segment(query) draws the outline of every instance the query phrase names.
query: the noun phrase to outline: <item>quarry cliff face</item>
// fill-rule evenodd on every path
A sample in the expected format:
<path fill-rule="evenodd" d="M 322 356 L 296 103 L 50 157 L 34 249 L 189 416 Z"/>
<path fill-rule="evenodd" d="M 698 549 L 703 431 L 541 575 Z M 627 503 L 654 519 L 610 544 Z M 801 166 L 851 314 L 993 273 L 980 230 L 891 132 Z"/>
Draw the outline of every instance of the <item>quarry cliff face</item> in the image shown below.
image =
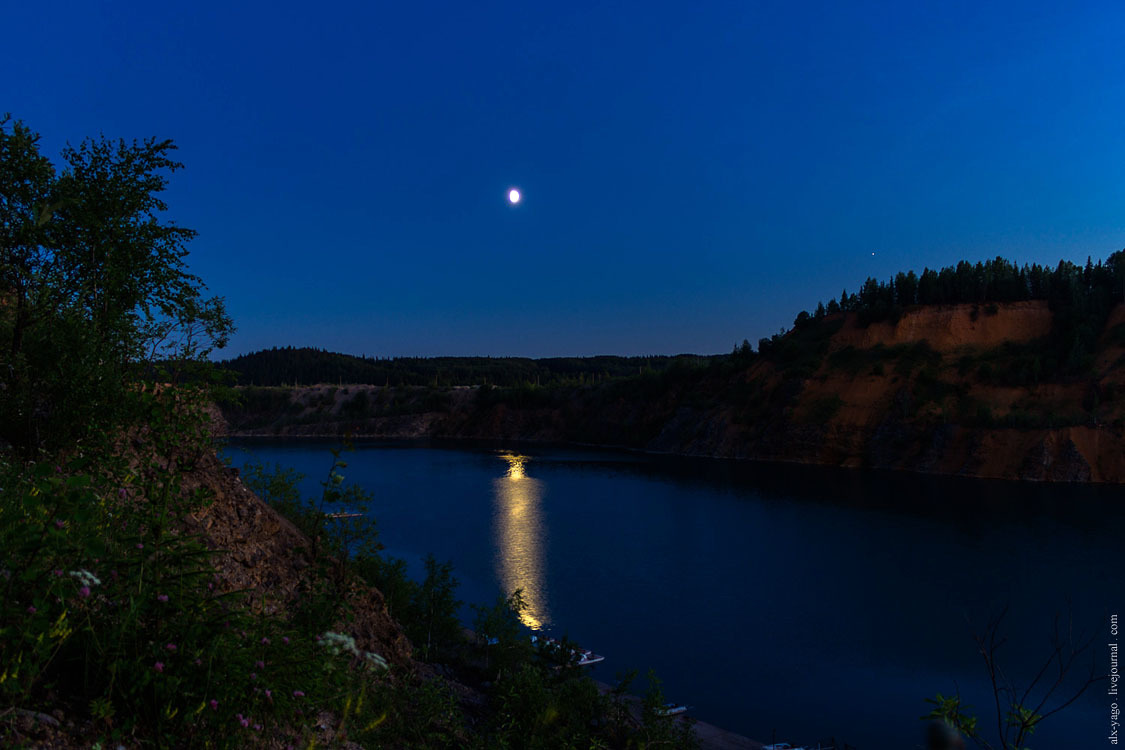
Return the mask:
<path fill-rule="evenodd" d="M 282 436 L 345 435 L 385 438 L 463 438 L 573 442 L 680 454 L 887 469 L 977 477 L 1046 481 L 1125 482 L 1125 337 L 1125 306 L 1115 309 L 1102 330 L 1092 363 L 1079 375 L 1054 374 L 1044 352 L 1055 318 L 1045 302 L 908 308 L 897 320 L 861 325 L 855 314 L 833 316 L 785 337 L 766 355 L 732 360 L 707 368 L 597 386 L 547 390 L 385 388 L 353 386 L 247 390 L 244 405 L 223 409 L 229 434 Z"/>

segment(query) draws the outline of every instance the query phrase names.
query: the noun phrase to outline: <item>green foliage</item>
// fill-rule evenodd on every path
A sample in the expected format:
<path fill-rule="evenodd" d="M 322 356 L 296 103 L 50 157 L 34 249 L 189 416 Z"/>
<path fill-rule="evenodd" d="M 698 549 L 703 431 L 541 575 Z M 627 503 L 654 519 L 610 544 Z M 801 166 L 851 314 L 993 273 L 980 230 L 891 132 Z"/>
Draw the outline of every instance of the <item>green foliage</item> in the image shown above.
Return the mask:
<path fill-rule="evenodd" d="M 571 672 L 557 672 L 540 664 L 524 662 L 499 678 L 489 699 L 494 713 L 480 744 L 488 748 L 518 748 L 535 749 L 608 747 L 606 739 L 599 736 L 599 725 L 607 714 L 607 705 L 592 681 Z"/>
<path fill-rule="evenodd" d="M 836 318 L 817 323 L 811 323 L 793 331 L 788 335 L 781 333 L 775 335 L 770 339 L 759 340 L 759 353 L 784 368 L 784 377 L 792 379 L 798 379 L 810 376 L 819 368 L 827 353 L 829 340 L 843 325 L 843 318 Z"/>
<path fill-rule="evenodd" d="M 934 708 L 928 713 L 922 716 L 922 720 L 936 720 L 944 722 L 960 734 L 974 739 L 978 737 L 977 730 L 977 717 L 967 714 L 972 709 L 967 705 L 962 705 L 960 696 L 944 696 L 938 692 L 934 698 L 924 699 L 928 703 L 933 704 Z"/>
<path fill-rule="evenodd" d="M 341 354 L 312 348 L 274 348 L 240 356 L 221 363 L 239 374 L 240 382 L 245 385 L 272 386 L 329 383 L 366 384 L 380 386 L 422 386 L 439 388 L 488 384 L 505 388 L 525 386 L 577 386 L 600 383 L 637 374 L 647 369 L 660 371 L 682 360 L 695 358 L 685 355 L 677 357 L 659 356 L 630 357 L 602 356 L 575 358 L 554 358 L 484 357 L 382 358 Z"/>
<path fill-rule="evenodd" d="M 461 626 L 457 617 L 461 602 L 454 597 L 458 581 L 452 574 L 452 562 L 438 562 L 431 553 L 425 560 L 426 574 L 417 591 L 412 603 L 417 617 L 413 639 L 423 658 L 427 660 L 433 656 L 442 645 L 449 645 L 462 640 Z"/>
<path fill-rule="evenodd" d="M 186 744 L 228 747 L 256 743 L 263 732 L 304 744 L 312 729 L 298 709 L 312 718 L 321 707 L 345 713 L 344 699 L 363 690 L 367 671 L 381 671 L 376 661 L 327 652 L 312 633 L 278 618 L 252 614 L 236 593 L 223 593 L 203 542 L 182 531 L 184 518 L 210 500 L 200 491 L 186 492 L 180 473 L 212 449 L 204 433 L 200 400 L 187 393 L 135 394 L 148 425 L 146 443 L 130 463 L 103 452 L 76 452 L 67 462 L 0 463 L 0 583 L 5 590 L 0 602 L 0 707 L 32 707 L 60 703 L 86 710 L 107 744 L 141 735 L 156 745 Z"/>
<path fill-rule="evenodd" d="M 982 303 L 984 315 L 998 315 L 998 303 L 1031 300 L 1045 300 L 1054 314 L 1053 329 L 1041 353 L 1045 361 L 1043 371 L 1051 376 L 1081 375 L 1090 369 L 1098 337 L 1104 328 L 1111 307 L 1125 299 L 1125 255 L 1124 251 L 1110 255 L 1105 262 L 1088 260 L 1084 267 L 1063 260 L 1053 269 L 1036 264 L 1020 266 L 1001 258 L 974 264 L 963 261 L 939 271 L 924 269 L 921 276 L 900 273 L 884 283 L 868 277 L 858 295 L 843 294 L 838 307 L 856 313 L 859 324 L 863 326 L 885 320 L 896 321 L 904 308 L 911 305 L 974 304 L 970 316 L 973 321 L 979 320 Z"/>
<path fill-rule="evenodd" d="M 378 554 L 366 554 L 357 557 L 354 564 L 357 574 L 383 593 L 389 612 L 399 623 L 416 648 L 420 658 L 427 660 L 457 652 L 464 640 L 458 614 L 462 602 L 456 599 L 457 580 L 452 574 L 452 563 L 438 562 L 432 555 L 428 555 L 425 562 L 426 575 L 420 583 L 409 578 L 405 561 Z"/>
<path fill-rule="evenodd" d="M 533 651 L 519 616 L 527 607 L 520 588 L 508 596 L 500 596 L 492 607 L 472 606 L 476 613 L 473 625 L 477 638 L 485 653 L 485 668 L 491 678 L 509 671 L 519 664 L 528 661 Z"/>
<path fill-rule="evenodd" d="M 999 665 L 998 653 L 1005 640 L 999 637 L 1000 627 L 1007 609 L 990 619 L 984 630 L 975 639 L 990 681 L 995 701 L 996 719 L 994 741 L 1000 750 L 1031 750 L 1023 744 L 1035 733 L 1042 721 L 1068 707 L 1099 679 L 1092 660 L 1087 675 L 1072 680 L 1071 672 L 1094 641 L 1094 636 L 1083 643 L 1073 641 L 1073 623 L 1062 629 L 1057 617 L 1050 640 L 1049 654 L 1033 679 L 1025 686 L 1017 686 Z M 969 706 L 963 705 L 959 696 L 945 696 L 939 693 L 933 699 L 924 699 L 935 707 L 921 719 L 939 721 L 985 748 L 993 748 Z"/>
<path fill-rule="evenodd" d="M 170 157 L 175 148 L 170 141 L 123 142 L 100 137 L 63 150 L 61 173 L 38 150 L 38 136 L 20 122 L 0 117 L 0 310 L 0 382 L 6 397 L 0 401 L 0 438 L 20 448 L 28 458 L 41 449 L 59 448 L 124 423 L 132 416 L 118 405 L 146 368 L 173 382 L 186 375 L 198 379 L 208 368 L 205 361 L 214 348 L 224 346 L 233 327 L 220 299 L 203 299 L 203 282 L 186 271 L 184 246 L 195 233 L 162 220 L 167 175 L 183 166 Z"/>
<path fill-rule="evenodd" d="M 633 705 L 633 700 L 628 694 L 636 675 L 634 670 L 618 676 L 618 682 L 609 694 L 608 716 L 612 726 L 619 732 L 624 727 L 628 727 L 627 739 L 620 736 L 615 737 L 616 743 L 638 748 L 669 747 L 692 750 L 701 746 L 693 728 L 694 721 L 676 716 L 670 716 L 665 712 L 666 700 L 661 687 L 661 682 L 651 669 L 647 676 L 648 686 L 638 706 Z"/>

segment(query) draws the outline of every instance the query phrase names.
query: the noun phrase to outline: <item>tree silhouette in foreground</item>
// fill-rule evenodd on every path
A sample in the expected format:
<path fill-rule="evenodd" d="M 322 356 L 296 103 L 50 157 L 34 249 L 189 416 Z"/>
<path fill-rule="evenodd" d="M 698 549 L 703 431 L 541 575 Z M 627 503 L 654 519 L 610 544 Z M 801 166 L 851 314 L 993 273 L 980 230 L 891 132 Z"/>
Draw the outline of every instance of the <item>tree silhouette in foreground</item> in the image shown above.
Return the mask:
<path fill-rule="evenodd" d="M 1073 704 L 1089 687 L 1102 678 L 1097 676 L 1091 659 L 1088 673 L 1079 685 L 1070 680 L 1078 663 L 1094 643 L 1095 635 L 1079 643 L 1075 640 L 1072 621 L 1068 620 L 1064 634 L 1056 614 L 1050 639 L 1051 650 L 1031 681 L 1022 689 L 1009 677 L 998 660 L 998 651 L 1008 640 L 1000 635 L 1001 624 L 1008 610 L 1006 606 L 999 614 L 990 618 L 983 632 L 973 636 L 986 667 L 994 697 L 997 744 L 991 744 L 985 738 L 976 717 L 969 713 L 970 707 L 961 703 L 960 695 L 944 696 L 939 693 L 927 702 L 934 704 L 934 709 L 922 719 L 943 721 L 987 750 L 1025 750 L 1024 742 L 1032 735 L 1044 720 Z"/>

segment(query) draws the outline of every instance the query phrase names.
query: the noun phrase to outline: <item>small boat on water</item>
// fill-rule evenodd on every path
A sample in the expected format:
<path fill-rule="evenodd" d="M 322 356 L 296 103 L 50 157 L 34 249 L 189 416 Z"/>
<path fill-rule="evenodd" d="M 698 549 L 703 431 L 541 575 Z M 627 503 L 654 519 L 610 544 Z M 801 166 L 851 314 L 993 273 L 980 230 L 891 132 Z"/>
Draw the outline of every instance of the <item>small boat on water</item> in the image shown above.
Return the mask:
<path fill-rule="evenodd" d="M 551 637 L 540 637 L 532 634 L 531 639 L 532 645 L 544 644 L 545 648 L 556 649 L 563 656 L 567 655 L 564 649 L 568 649 L 572 657 L 577 656 L 577 666 L 587 666 L 604 661 L 605 657 L 594 653 L 590 650 L 584 649 L 573 644 L 566 646 L 561 642 Z"/>

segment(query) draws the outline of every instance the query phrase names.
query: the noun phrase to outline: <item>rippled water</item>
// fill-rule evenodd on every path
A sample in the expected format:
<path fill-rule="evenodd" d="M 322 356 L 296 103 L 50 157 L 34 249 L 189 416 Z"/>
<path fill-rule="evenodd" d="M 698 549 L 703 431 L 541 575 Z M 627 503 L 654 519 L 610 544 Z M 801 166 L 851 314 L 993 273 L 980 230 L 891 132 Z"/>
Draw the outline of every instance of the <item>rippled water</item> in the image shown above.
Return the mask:
<path fill-rule="evenodd" d="M 608 681 L 622 669 L 657 670 L 669 699 L 691 704 L 697 717 L 758 739 L 811 743 L 834 736 L 864 750 L 918 747 L 927 696 L 960 691 L 988 726 L 996 723 L 985 675 L 972 635 L 989 616 L 1007 607 L 1000 658 L 1014 680 L 1024 685 L 1049 653 L 1053 619 L 1095 641 L 1081 668 L 1108 671 L 1108 616 L 1121 610 L 1120 528 L 1125 516 L 1122 489 L 1016 484 L 836 470 L 670 459 L 609 452 L 503 446 L 478 447 L 363 442 L 347 456 L 347 477 L 369 489 L 386 552 L 406 559 L 417 572 L 426 553 L 453 561 L 465 601 L 490 604 L 500 592 L 524 589 L 527 626 L 569 636 L 608 658 L 595 674 Z M 1045 724 L 1029 744 L 1034 748 L 1091 748 L 1107 745 L 1110 703 L 1103 682 Z M 249 458 L 293 467 L 306 474 L 305 487 L 312 494 L 330 466 L 329 442 L 235 442 L 228 450 L 237 466 Z M 1081 670 L 1077 665 L 1063 683 L 1072 684 Z"/>

